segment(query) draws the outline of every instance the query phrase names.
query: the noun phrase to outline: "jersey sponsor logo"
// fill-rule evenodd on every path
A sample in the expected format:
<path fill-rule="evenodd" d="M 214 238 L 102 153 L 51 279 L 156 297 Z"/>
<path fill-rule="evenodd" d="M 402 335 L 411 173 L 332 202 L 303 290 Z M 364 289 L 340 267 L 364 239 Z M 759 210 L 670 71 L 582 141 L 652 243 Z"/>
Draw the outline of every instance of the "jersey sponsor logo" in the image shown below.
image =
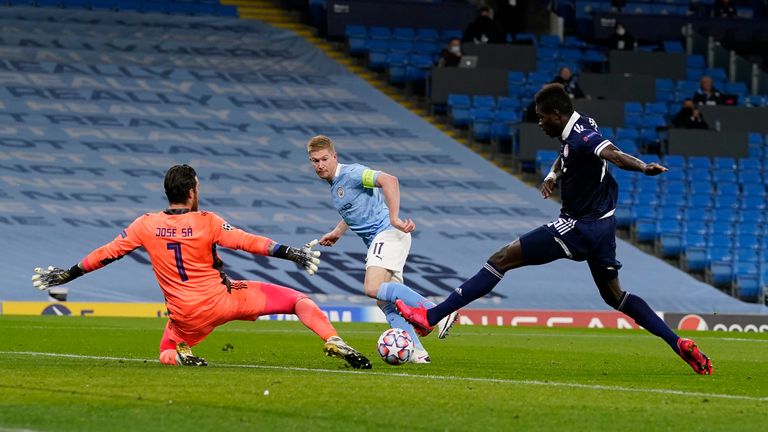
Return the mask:
<path fill-rule="evenodd" d="M 344 188 L 340 186 L 341 187 L 338 187 L 336 191 L 337 195 L 339 198 L 343 198 L 345 194 Z"/>
<path fill-rule="evenodd" d="M 597 135 L 597 133 L 593 131 L 583 137 L 583 141 L 586 142 L 588 142 L 589 138 L 590 138 Z"/>
<path fill-rule="evenodd" d="M 234 229 L 229 223 L 225 222 L 222 225 L 222 229 L 229 231 L 235 230 Z"/>

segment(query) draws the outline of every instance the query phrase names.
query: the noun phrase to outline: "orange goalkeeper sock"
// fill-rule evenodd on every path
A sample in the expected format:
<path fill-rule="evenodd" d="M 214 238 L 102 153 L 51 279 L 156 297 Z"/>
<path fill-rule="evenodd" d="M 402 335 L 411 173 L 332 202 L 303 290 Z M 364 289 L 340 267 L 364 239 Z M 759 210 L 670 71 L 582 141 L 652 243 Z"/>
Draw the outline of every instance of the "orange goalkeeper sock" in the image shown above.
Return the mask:
<path fill-rule="evenodd" d="M 295 313 L 303 324 L 313 331 L 325 341 L 332 336 L 337 336 L 337 332 L 326 316 L 312 300 L 306 297 L 299 300 L 295 305 Z"/>

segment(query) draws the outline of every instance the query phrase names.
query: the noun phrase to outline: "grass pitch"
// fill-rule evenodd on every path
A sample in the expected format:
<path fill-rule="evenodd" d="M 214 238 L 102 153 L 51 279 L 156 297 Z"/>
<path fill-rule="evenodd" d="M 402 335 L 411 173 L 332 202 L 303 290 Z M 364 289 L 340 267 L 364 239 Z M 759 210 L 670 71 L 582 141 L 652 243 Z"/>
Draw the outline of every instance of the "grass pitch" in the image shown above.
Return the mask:
<path fill-rule="evenodd" d="M 424 340 L 433 360 L 432 365 L 387 366 L 375 355 L 375 341 L 386 326 L 373 324 L 337 324 L 342 337 L 372 359 L 373 370 L 357 371 L 343 367 L 340 360 L 323 356 L 321 340 L 297 322 L 231 323 L 218 329 L 193 351 L 210 362 L 208 368 L 176 368 L 159 365 L 156 358 L 164 321 L 156 319 L 3 316 L 0 325 L 0 430 L 113 431 L 165 431 L 294 430 L 383 431 L 550 430 L 695 431 L 765 431 L 768 426 L 768 334 L 691 333 L 702 349 L 714 359 L 715 375 L 699 377 L 660 340 L 642 331 L 484 327 L 458 326 L 445 341 L 432 335 Z"/>

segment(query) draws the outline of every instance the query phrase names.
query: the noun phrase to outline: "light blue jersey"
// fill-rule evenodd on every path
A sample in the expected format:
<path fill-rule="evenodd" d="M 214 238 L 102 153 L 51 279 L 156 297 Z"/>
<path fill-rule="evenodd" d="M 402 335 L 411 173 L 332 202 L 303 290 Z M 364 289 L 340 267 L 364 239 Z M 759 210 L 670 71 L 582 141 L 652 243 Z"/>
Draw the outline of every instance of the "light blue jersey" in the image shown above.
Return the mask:
<path fill-rule="evenodd" d="M 379 232 L 395 228 L 389 223 L 389 211 L 380 188 L 374 187 L 379 172 L 359 164 L 338 164 L 337 172 L 331 183 L 331 193 L 333 202 L 342 218 L 352 231 L 361 237 L 368 247 Z"/>

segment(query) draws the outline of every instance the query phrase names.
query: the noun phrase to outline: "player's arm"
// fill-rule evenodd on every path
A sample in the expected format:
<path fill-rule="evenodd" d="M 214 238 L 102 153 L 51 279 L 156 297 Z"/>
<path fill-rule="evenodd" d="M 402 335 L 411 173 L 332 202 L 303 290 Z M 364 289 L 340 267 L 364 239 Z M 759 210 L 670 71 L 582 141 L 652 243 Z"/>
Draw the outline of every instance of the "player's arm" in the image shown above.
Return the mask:
<path fill-rule="evenodd" d="M 246 251 L 256 255 L 271 256 L 296 262 L 303 267 L 311 275 L 317 272 L 318 268 L 320 252 L 311 250 L 319 241 L 314 240 L 300 248 L 291 247 L 280 244 L 269 238 L 252 234 L 231 226 L 221 218 L 214 215 L 212 230 L 215 243 L 228 248 Z"/>
<path fill-rule="evenodd" d="M 101 268 L 121 258 L 141 246 L 141 242 L 136 232 L 138 229 L 135 222 L 125 230 L 112 241 L 96 249 L 90 253 L 78 263 L 68 269 L 64 269 L 51 266 L 44 268 L 39 267 L 35 269 L 35 275 L 32 276 L 33 286 L 41 290 L 45 290 L 54 286 L 65 284 L 87 273 Z"/>
<path fill-rule="evenodd" d="M 552 193 L 556 185 L 557 178 L 559 177 L 561 170 L 561 155 L 558 155 L 551 168 L 549 172 L 543 181 L 540 190 L 542 195 L 545 199 L 549 197 Z"/>
<path fill-rule="evenodd" d="M 344 234 L 347 230 L 348 226 L 344 220 L 342 219 L 336 226 L 334 229 L 327 233 L 322 236 L 319 241 L 319 244 L 323 246 L 333 246 Z"/>
<path fill-rule="evenodd" d="M 633 156 L 623 152 L 610 142 L 599 153 L 600 157 L 612 163 L 618 167 L 624 170 L 641 172 L 647 176 L 655 176 L 667 171 L 668 169 L 654 162 L 646 164 L 641 160 Z"/>
<path fill-rule="evenodd" d="M 390 223 L 397 229 L 403 232 L 409 233 L 415 230 L 415 223 L 410 219 L 401 220 L 399 216 L 400 204 L 400 193 L 399 182 L 397 178 L 384 172 L 378 172 L 373 183 L 375 187 L 380 187 L 389 210 L 389 215 Z M 364 185 L 366 185 L 366 177 L 371 175 L 372 170 L 367 170 L 363 177 Z"/>

